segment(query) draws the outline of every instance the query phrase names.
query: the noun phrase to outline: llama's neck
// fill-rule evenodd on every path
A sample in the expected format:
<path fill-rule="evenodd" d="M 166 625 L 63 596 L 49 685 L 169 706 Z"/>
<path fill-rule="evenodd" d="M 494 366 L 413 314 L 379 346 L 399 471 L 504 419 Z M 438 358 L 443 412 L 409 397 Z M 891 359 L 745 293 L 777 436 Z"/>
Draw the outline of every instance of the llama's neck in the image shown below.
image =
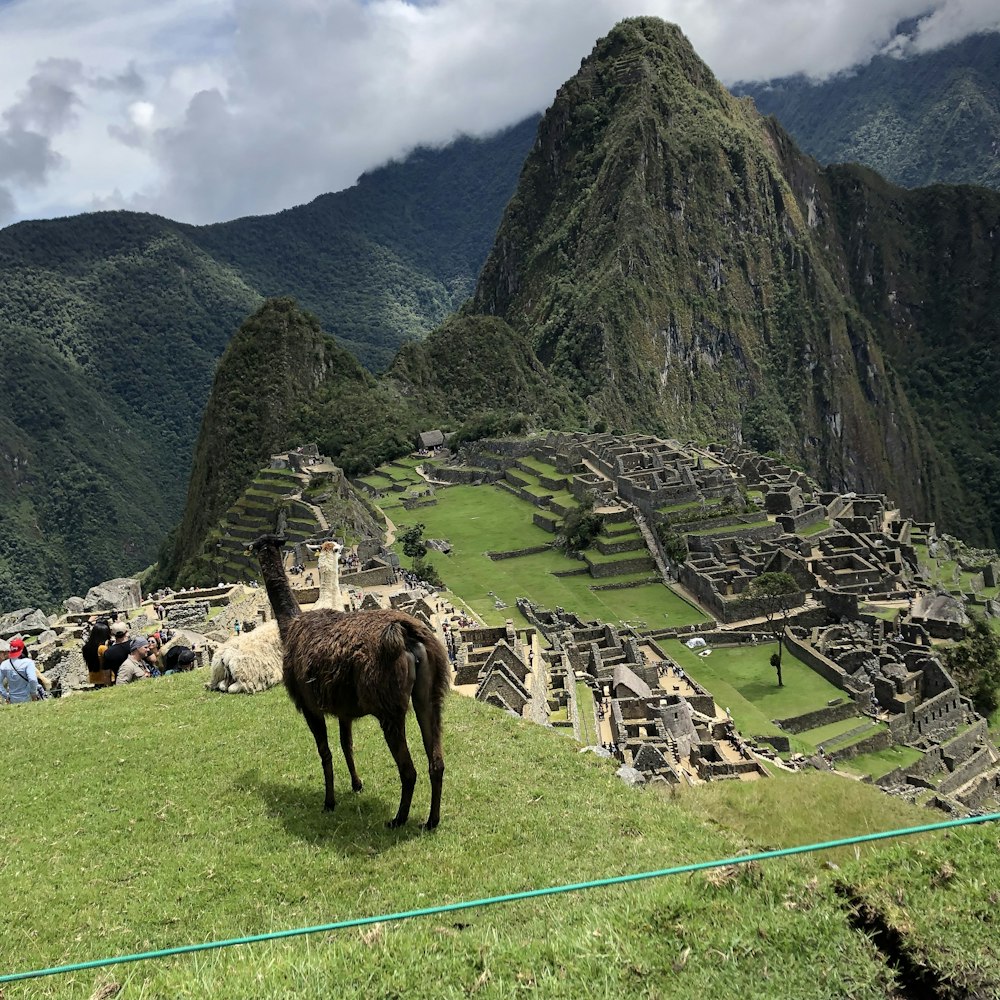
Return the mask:
<path fill-rule="evenodd" d="M 343 610 L 339 581 L 339 553 L 335 551 L 321 551 L 318 557 L 319 583 L 319 596 L 317 604 L 322 607 L 329 608 L 339 611 Z"/>
<path fill-rule="evenodd" d="M 286 624 L 301 614 L 301 610 L 289 584 L 282 562 L 280 546 L 274 545 L 266 545 L 258 548 L 256 553 L 261 569 L 268 598 L 278 624 L 279 632 L 284 636 Z"/>

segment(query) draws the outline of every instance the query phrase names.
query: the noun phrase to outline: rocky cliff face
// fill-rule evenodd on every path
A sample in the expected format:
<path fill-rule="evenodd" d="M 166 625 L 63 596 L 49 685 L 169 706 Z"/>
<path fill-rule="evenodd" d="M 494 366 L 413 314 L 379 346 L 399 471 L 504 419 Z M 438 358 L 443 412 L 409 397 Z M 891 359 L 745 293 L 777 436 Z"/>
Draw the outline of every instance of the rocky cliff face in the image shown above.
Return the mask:
<path fill-rule="evenodd" d="M 934 438 L 925 430 L 897 373 L 885 316 L 864 307 L 858 297 L 856 229 L 843 210 L 841 186 L 796 147 L 774 121 L 760 118 L 749 101 L 736 99 L 717 82 L 676 27 L 644 17 L 617 25 L 561 90 L 540 124 L 538 136 L 477 287 L 473 309 L 501 317 L 528 337 L 542 363 L 585 395 L 592 416 L 620 429 L 662 430 L 674 435 L 746 440 L 765 450 L 780 450 L 838 488 L 885 491 L 918 515 L 937 509 L 932 481 L 942 466 Z"/>

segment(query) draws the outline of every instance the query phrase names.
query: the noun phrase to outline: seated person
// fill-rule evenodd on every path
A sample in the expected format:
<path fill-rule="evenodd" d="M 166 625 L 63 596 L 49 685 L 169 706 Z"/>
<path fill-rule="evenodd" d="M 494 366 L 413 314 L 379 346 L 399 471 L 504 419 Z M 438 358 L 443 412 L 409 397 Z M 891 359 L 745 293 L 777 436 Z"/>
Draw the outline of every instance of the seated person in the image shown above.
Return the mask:
<path fill-rule="evenodd" d="M 144 657 L 145 664 L 149 670 L 150 676 L 155 677 L 161 676 L 164 672 L 165 668 L 161 653 L 161 643 L 158 635 L 154 633 L 147 638 L 148 643 Z"/>
<path fill-rule="evenodd" d="M 116 686 L 131 683 L 137 680 L 144 679 L 150 676 L 144 661 L 144 657 L 148 647 L 148 641 L 143 637 L 138 637 L 131 640 L 128 646 L 129 652 L 125 660 L 119 668 L 115 682 Z"/>
<path fill-rule="evenodd" d="M 165 669 L 164 674 L 169 675 L 194 669 L 196 654 L 188 647 L 180 645 L 169 648 L 164 656 Z"/>

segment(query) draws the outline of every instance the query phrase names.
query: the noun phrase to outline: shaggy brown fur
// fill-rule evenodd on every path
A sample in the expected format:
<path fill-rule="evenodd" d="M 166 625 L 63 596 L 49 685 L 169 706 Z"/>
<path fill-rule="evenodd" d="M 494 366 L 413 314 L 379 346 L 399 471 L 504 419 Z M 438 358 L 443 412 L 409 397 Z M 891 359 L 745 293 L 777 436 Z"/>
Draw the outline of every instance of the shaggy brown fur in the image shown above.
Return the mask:
<path fill-rule="evenodd" d="M 277 619 L 284 646 L 283 678 L 287 691 L 312 731 L 325 775 L 325 809 L 335 808 L 332 757 L 328 742 L 325 715 L 334 715 L 340 720 L 340 740 L 355 792 L 363 789 L 354 764 L 352 730 L 353 719 L 373 714 L 380 724 L 399 771 L 401 788 L 399 808 L 389 827 L 401 826 L 408 818 L 416 776 L 405 733 L 405 718 L 411 698 L 429 763 L 431 806 L 425 828 L 432 829 L 438 825 L 444 771 L 441 716 L 443 700 L 450 686 L 450 667 L 442 644 L 425 624 L 406 614 L 388 609 L 347 613 L 324 609 L 301 613 L 288 583 L 280 558 L 281 539 L 265 535 L 252 544 L 260 562 L 268 595 Z"/>

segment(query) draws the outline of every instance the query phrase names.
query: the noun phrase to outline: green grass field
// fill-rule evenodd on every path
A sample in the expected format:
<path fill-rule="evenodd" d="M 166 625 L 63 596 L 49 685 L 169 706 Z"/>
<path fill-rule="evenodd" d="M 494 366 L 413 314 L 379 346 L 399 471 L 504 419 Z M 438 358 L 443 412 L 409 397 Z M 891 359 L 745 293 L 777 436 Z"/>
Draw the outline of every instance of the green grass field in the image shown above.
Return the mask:
<path fill-rule="evenodd" d="M 883 750 L 857 756 L 838 763 L 838 767 L 859 774 L 867 774 L 876 779 L 900 767 L 909 766 L 917 762 L 923 755 L 919 750 L 905 746 L 895 746 Z"/>
<path fill-rule="evenodd" d="M 400 532 L 417 523 L 425 524 L 424 538 L 446 538 L 454 547 L 448 556 L 432 552 L 430 558 L 449 589 L 458 595 L 487 622 L 498 625 L 511 616 L 520 621 L 515 602 L 521 595 L 546 608 L 562 607 L 588 618 L 614 623 L 624 620 L 647 623 L 649 628 L 700 623 L 706 616 L 663 584 L 656 583 L 624 589 L 593 591 L 590 586 L 635 578 L 633 574 L 596 580 L 587 575 L 559 578 L 552 572 L 585 569 L 585 563 L 570 559 L 557 550 L 495 561 L 485 556 L 487 551 L 505 551 L 552 543 L 553 535 L 532 523 L 532 515 L 537 508 L 503 490 L 492 487 L 455 486 L 436 491 L 437 505 L 412 511 L 394 509 L 391 516 Z M 494 604 L 499 597 L 508 607 L 497 610 Z"/>
<path fill-rule="evenodd" d="M 872 790 L 855 787 L 847 809 L 837 787 L 812 779 L 728 784 L 670 797 L 628 788 L 613 776 L 613 764 L 579 753 L 574 742 L 454 695 L 445 711 L 446 772 L 441 827 L 430 836 L 419 831 L 429 794 L 418 740 L 410 733 L 419 774 L 412 822 L 398 831 L 384 828 L 398 798 L 398 778 L 377 726 L 370 718 L 356 726 L 356 754 L 366 788 L 358 795 L 345 790 L 346 769 L 336 748 L 333 761 L 341 795 L 335 813 L 323 813 L 319 762 L 309 731 L 280 690 L 252 697 L 209 695 L 201 671 L 105 692 L 1 710 L 0 751 L 8 762 L 25 760 L 25 748 L 44 748 L 45 768 L 8 766 L 0 824 L 0 915 L 5 973 L 388 913 L 725 857 L 794 838 L 809 842 L 912 823 L 914 811 Z M 586 997 L 703 999 L 717 997 L 873 1000 L 896 994 L 896 976 L 865 936 L 853 928 L 836 884 L 862 887 L 901 923 L 914 950 L 946 965 L 957 994 L 995 995 L 1000 975 L 989 895 L 1000 882 L 995 829 L 924 838 L 904 849 L 880 849 L 829 872 L 821 854 L 756 864 L 719 878 L 699 873 L 160 960 L 89 970 L 2 986 L 4 1000 L 77 1000 L 116 995 L 121 1000 L 349 998 Z"/>
<path fill-rule="evenodd" d="M 714 647 L 711 656 L 701 657 L 678 641 L 663 643 L 665 652 L 674 659 L 696 680 L 711 692 L 720 708 L 729 708 L 738 729 L 746 735 L 783 735 L 771 720 L 794 717 L 826 707 L 830 700 L 843 697 L 843 693 L 795 657 L 786 648 L 782 661 L 784 687 L 777 686 L 775 669 L 769 665 L 769 657 L 777 648 L 777 643 L 762 643 L 756 646 Z M 811 754 L 816 746 L 803 735 L 789 737 L 792 749 Z"/>

